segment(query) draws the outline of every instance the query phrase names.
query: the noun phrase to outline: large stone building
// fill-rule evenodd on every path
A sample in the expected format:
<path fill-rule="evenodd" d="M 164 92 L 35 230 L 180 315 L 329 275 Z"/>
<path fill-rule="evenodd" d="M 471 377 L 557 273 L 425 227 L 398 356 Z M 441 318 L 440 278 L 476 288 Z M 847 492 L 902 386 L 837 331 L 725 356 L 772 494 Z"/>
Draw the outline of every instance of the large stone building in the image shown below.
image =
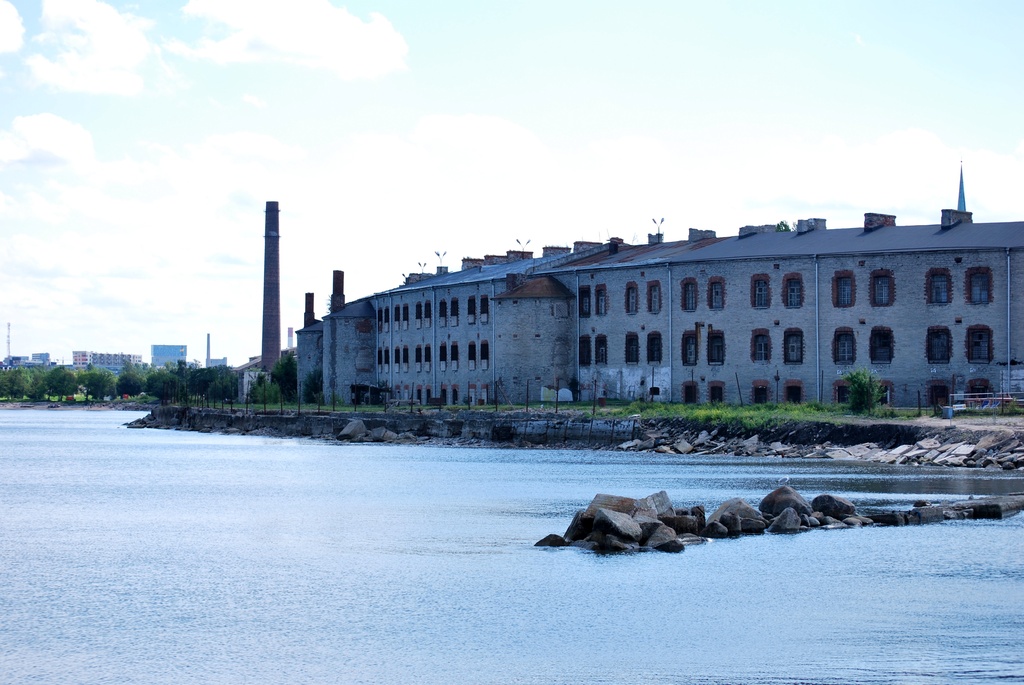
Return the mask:
<path fill-rule="evenodd" d="M 774 225 L 745 227 L 735 237 L 719 238 L 712 232 L 691 229 L 687 241 L 664 242 L 660 234 L 649 236 L 648 245 L 629 245 L 613 237 L 607 244 L 578 243 L 572 248 L 545 248 L 542 257 L 520 251 L 464 261 L 461 271 L 411 275 L 400 287 L 346 304 L 338 271 L 329 314 L 320 322 L 312 314 L 312 295 L 307 296 L 306 326 L 298 332 L 300 378 L 318 367 L 323 371 L 324 396 L 346 403 L 379 399 L 382 388 L 393 398 L 425 403 L 435 397 L 448 404 L 539 401 L 560 388 L 585 401 L 600 397 L 685 402 L 845 401 L 845 372 L 868 367 L 884 382 L 891 403 L 901 406 L 944 402 L 950 392 L 1024 391 L 1017 368 L 1022 352 L 1024 240 L 1024 222 L 975 224 L 964 210 L 943 210 L 938 225 L 897 226 L 894 215 L 866 214 L 863 227 L 827 230 L 824 219 L 801 220 L 792 232 L 777 232 Z"/>

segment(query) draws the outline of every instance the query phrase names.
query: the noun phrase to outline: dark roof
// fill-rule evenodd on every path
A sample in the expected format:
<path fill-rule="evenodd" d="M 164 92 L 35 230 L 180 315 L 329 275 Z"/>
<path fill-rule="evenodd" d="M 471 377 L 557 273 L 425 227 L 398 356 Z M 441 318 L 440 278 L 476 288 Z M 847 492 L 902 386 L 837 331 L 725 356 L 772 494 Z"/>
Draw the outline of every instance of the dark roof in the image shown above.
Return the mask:
<path fill-rule="evenodd" d="M 347 303 L 343 308 L 336 312 L 329 314 L 327 318 L 331 317 L 340 318 L 374 318 L 376 315 L 376 311 L 369 298 L 362 298 L 362 299 Z"/>
<path fill-rule="evenodd" d="M 322 332 L 323 328 L 323 322 L 318 320 L 308 326 L 306 326 L 294 332 L 297 334 L 301 333 L 305 333 Z"/>
<path fill-rule="evenodd" d="M 965 223 L 945 229 L 938 225 L 908 226 L 884 226 L 867 232 L 863 228 L 814 230 L 801 234 L 794 232 L 769 232 L 729 238 L 706 246 L 699 250 L 680 256 L 679 261 L 725 260 L 761 257 L 788 257 L 799 256 L 970 250 L 987 249 L 1024 248 L 1024 221 L 980 224 Z"/>
<path fill-rule="evenodd" d="M 494 299 L 518 298 L 522 299 L 531 298 L 553 298 L 562 299 L 574 297 L 572 292 L 558 280 L 550 276 L 541 276 L 535 278 L 531 278 L 521 285 L 503 293 L 496 295 Z"/>

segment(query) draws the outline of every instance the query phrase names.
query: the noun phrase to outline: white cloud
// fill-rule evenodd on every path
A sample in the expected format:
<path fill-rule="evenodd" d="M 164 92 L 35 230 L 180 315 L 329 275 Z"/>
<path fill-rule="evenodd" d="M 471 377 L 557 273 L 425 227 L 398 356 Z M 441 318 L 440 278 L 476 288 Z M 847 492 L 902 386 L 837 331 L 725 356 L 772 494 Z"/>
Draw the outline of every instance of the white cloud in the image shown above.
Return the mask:
<path fill-rule="evenodd" d="M 24 27 L 20 16 L 14 5 L 4 0 L 0 0 L 0 53 L 11 52 L 16 52 L 21 49 L 23 43 Z"/>
<path fill-rule="evenodd" d="M 145 35 L 151 23 L 127 13 L 122 14 L 110 5 L 94 0 L 44 0 L 42 23 L 46 31 L 35 38 L 46 53 L 33 54 L 25 60 L 38 84 L 65 91 L 130 95 L 140 92 L 145 84 L 139 72 L 144 62 L 154 52 Z"/>
<path fill-rule="evenodd" d="M 286 3 L 269 0 L 190 0 L 183 10 L 187 15 L 207 20 L 213 29 L 224 37 L 205 37 L 194 45 L 172 40 L 167 47 L 175 53 L 220 64 L 241 63 L 285 62 L 309 68 L 329 70 L 346 80 L 377 77 L 406 68 L 404 60 L 408 50 L 405 41 L 384 16 L 373 12 L 365 22 L 326 0 L 296 0 Z"/>
<path fill-rule="evenodd" d="M 82 166 L 90 164 L 94 159 L 93 141 L 90 133 L 84 127 L 53 114 L 45 113 L 34 115 L 16 117 L 13 121 L 10 131 L 0 131 L 0 169 L 13 164 L 40 165 L 68 164 Z"/>
<path fill-rule="evenodd" d="M 267 104 L 264 100 L 256 96 L 248 94 L 244 94 L 242 98 L 243 102 L 254 107 L 258 109 L 266 108 Z"/>

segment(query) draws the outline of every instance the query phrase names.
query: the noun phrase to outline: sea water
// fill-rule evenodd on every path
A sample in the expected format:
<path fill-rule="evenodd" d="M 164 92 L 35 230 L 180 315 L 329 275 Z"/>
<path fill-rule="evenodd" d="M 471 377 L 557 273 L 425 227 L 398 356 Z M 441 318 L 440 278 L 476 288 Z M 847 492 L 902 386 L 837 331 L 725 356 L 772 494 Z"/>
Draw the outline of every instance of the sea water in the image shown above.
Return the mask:
<path fill-rule="evenodd" d="M 676 554 L 599 555 L 579 550 L 532 547 L 545 534 L 564 531 L 574 512 L 599 492 L 641 497 L 663 488 L 678 505 L 706 504 L 709 511 L 736 495 L 755 504 L 784 478 L 809 498 L 826 491 L 848 497 L 862 510 L 907 508 L 917 499 L 943 500 L 1024 491 L 1024 481 L 1014 473 L 959 469 L 893 467 L 829 461 L 677 456 L 640 453 L 348 444 L 123 428 L 137 413 L 99 411 L 0 411 L 0 683 L 795 683 L 937 683 L 1024 682 L 1024 515 L 1001 521 L 967 521 L 903 528 L 879 527 L 717 541 Z"/>

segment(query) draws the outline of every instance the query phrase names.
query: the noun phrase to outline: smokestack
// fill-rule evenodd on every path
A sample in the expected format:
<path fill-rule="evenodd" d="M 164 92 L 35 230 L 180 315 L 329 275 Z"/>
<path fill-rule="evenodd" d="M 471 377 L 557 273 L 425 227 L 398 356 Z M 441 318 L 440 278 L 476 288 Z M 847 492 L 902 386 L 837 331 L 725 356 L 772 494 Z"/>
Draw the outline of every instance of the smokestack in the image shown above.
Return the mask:
<path fill-rule="evenodd" d="M 205 363 L 206 368 L 210 368 L 211 360 L 211 336 L 209 332 L 207 335 L 206 358 L 206 365 Z"/>
<path fill-rule="evenodd" d="M 339 270 L 333 270 L 333 285 L 330 303 L 330 309 L 331 313 L 337 312 L 345 306 L 344 286 L 344 272 Z"/>
<path fill-rule="evenodd" d="M 262 344 L 261 367 L 269 372 L 280 357 L 281 350 L 280 339 L 281 328 L 280 317 L 280 279 L 279 256 L 279 209 L 277 201 L 267 201 L 266 206 L 265 233 L 265 258 Z"/>
<path fill-rule="evenodd" d="M 293 327 L 288 327 L 287 332 L 287 348 L 290 349 L 294 347 L 293 343 L 294 329 Z"/>
<path fill-rule="evenodd" d="M 316 320 L 314 309 L 314 293 L 306 293 L 305 296 L 304 327 L 308 327 L 317 321 Z"/>

